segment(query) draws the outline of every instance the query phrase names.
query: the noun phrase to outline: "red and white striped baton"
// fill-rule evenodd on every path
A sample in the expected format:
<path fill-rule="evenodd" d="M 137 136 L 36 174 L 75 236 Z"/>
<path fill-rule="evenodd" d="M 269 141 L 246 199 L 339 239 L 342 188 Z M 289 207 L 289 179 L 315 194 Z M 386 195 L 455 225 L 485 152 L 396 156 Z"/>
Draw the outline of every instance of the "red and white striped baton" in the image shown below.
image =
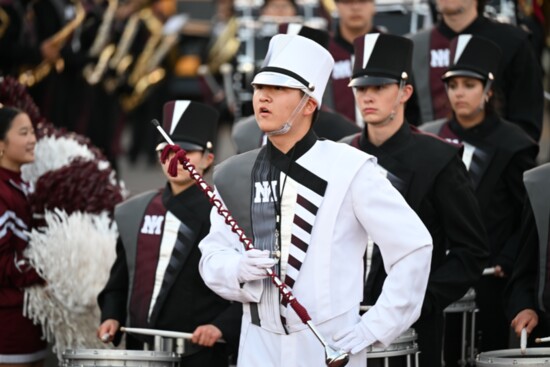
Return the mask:
<path fill-rule="evenodd" d="M 209 199 L 211 204 L 217 209 L 218 214 L 225 218 L 225 223 L 231 227 L 232 232 L 238 235 L 240 241 L 244 246 L 246 250 L 250 250 L 254 248 L 252 241 L 248 238 L 232 216 L 228 209 L 224 207 L 223 203 L 215 197 L 214 191 L 190 162 L 187 157 L 185 150 L 175 144 L 163 129 L 158 121 L 155 119 L 151 121 L 159 131 L 168 144 L 163 150 L 161 155 L 161 159 L 164 163 L 171 151 L 176 154 L 171 160 L 168 169 L 168 173 L 173 177 L 177 176 L 177 167 L 180 162 L 189 173 L 192 178 L 203 192 Z M 278 289 L 283 299 L 290 304 L 292 308 L 297 314 L 303 323 L 307 325 L 324 347 L 325 353 L 325 361 L 328 367 L 339 367 L 347 365 L 349 361 L 349 354 L 342 350 L 338 350 L 330 346 L 315 327 L 307 311 L 298 301 L 284 282 L 270 269 L 266 269 L 266 273 L 270 277 L 272 282 Z"/>

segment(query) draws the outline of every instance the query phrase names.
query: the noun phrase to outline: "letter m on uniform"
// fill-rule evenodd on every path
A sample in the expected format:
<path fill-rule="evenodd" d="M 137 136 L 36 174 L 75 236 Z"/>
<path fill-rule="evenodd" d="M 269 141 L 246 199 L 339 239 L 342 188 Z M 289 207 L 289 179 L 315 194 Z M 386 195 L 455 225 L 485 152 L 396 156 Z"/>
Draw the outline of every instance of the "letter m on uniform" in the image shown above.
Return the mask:
<path fill-rule="evenodd" d="M 143 226 L 141 230 L 142 235 L 143 234 L 151 234 L 160 235 L 161 233 L 161 229 L 162 223 L 164 219 L 164 216 L 152 215 L 146 215 L 144 218 Z"/>
<path fill-rule="evenodd" d="M 431 58 L 430 65 L 431 67 L 436 68 L 449 67 L 450 51 L 449 49 L 432 49 L 434 50 L 430 50 L 431 54 Z"/>
<path fill-rule="evenodd" d="M 262 203 L 273 202 L 274 196 L 273 194 L 276 191 L 277 181 L 272 181 L 270 186 L 269 181 L 263 181 L 261 182 L 255 182 L 255 190 L 254 203 Z M 274 189 L 272 194 L 272 187 Z"/>

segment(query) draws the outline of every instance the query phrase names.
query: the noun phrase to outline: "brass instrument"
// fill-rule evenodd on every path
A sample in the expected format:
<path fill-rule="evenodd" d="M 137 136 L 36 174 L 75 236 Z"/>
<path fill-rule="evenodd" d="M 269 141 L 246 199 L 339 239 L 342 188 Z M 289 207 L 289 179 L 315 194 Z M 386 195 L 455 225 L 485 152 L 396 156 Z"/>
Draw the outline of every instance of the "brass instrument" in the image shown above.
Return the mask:
<path fill-rule="evenodd" d="M 62 58 L 59 58 L 53 62 L 44 60 L 36 67 L 19 74 L 19 83 L 29 87 L 43 80 L 51 71 L 54 66 L 59 73 L 64 68 L 64 62 Z M 59 45 L 63 45 L 77 28 L 81 25 L 85 18 L 86 13 L 81 3 L 77 2 L 75 6 L 75 17 L 49 39 L 53 43 Z"/>
<path fill-rule="evenodd" d="M 146 66 L 162 38 L 162 31 L 163 25 L 161 21 L 155 16 L 150 8 L 142 10 L 142 19 L 151 34 L 145 45 L 143 50 L 136 61 L 135 65 L 129 76 L 129 83 L 131 86 L 135 86 L 140 78 L 143 76 Z"/>
<path fill-rule="evenodd" d="M 162 23 L 155 18 L 155 21 L 149 20 L 148 26 L 152 33 L 137 61 L 128 81 L 133 90 L 131 94 L 121 97 L 121 102 L 122 108 L 126 111 L 130 111 L 139 105 L 144 99 L 148 90 L 163 79 L 166 74 L 165 70 L 158 65 L 162 62 L 166 55 L 179 40 L 179 34 L 185 21 L 183 16 L 178 16 L 171 19 L 176 25 L 170 33 L 163 34 L 163 28 Z M 155 28 L 160 25 L 160 28 Z"/>
<path fill-rule="evenodd" d="M 321 0 L 321 3 L 323 7 L 331 17 L 334 17 L 337 13 L 337 8 L 335 2 L 335 0 Z"/>
<path fill-rule="evenodd" d="M 214 73 L 218 72 L 222 64 L 229 63 L 236 54 L 240 46 L 241 42 L 237 36 L 237 34 L 239 23 L 236 17 L 232 17 L 228 22 L 221 34 L 214 43 L 209 51 L 207 64 L 211 72 Z"/>
<path fill-rule="evenodd" d="M 105 89 L 110 93 L 114 92 L 116 88 L 122 84 L 127 74 L 128 69 L 133 62 L 133 57 L 129 52 L 139 29 L 140 21 L 150 18 L 155 16 L 150 9 L 146 8 L 133 14 L 128 20 L 121 37 L 115 49 L 114 53 L 108 62 L 108 69 L 114 71 L 115 76 L 108 77 L 104 82 Z"/>
<path fill-rule="evenodd" d="M 110 33 L 115 13 L 118 7 L 118 0 L 108 0 L 108 5 L 106 10 L 103 15 L 103 19 L 93 43 L 88 53 L 89 56 L 94 57 L 99 56 L 98 59 L 97 64 L 91 63 L 84 67 L 83 72 L 84 77 L 90 85 L 95 85 L 102 79 L 108 66 L 108 62 L 114 53 L 115 51 L 115 45 L 111 44 L 106 47 L 107 43 L 110 38 Z"/>
<path fill-rule="evenodd" d="M 105 48 L 109 39 L 111 29 L 115 14 L 118 7 L 118 0 L 108 0 L 108 5 L 103 15 L 103 20 L 98 30 L 97 34 L 91 47 L 89 51 L 89 55 L 93 57 L 100 55 L 101 51 Z"/>
<path fill-rule="evenodd" d="M 101 53 L 96 65 L 88 65 L 83 69 L 83 74 L 87 82 L 91 85 L 95 85 L 100 82 L 104 74 L 107 69 L 109 60 L 115 51 L 115 44 L 109 44 Z"/>
<path fill-rule="evenodd" d="M 2 38 L 8 27 L 10 23 L 10 20 L 8 15 L 1 7 L 0 9 L 0 38 Z"/>

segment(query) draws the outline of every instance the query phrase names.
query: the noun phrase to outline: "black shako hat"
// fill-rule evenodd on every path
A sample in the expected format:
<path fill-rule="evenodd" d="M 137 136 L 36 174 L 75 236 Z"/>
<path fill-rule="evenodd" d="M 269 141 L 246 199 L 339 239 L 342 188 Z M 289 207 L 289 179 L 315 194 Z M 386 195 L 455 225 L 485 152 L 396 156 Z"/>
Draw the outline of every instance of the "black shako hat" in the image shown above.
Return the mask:
<path fill-rule="evenodd" d="M 286 34 L 290 34 L 299 35 L 312 40 L 316 42 L 322 46 L 326 49 L 328 49 L 330 37 L 329 33 L 323 30 L 309 27 L 302 24 L 296 23 L 283 23 L 279 25 L 279 33 Z"/>
<path fill-rule="evenodd" d="M 445 82 L 450 78 L 457 76 L 461 76 L 472 77 L 484 81 L 489 80 L 493 80 L 498 69 L 501 55 L 501 49 L 494 43 L 487 39 L 467 34 L 463 34 L 453 39 L 450 46 L 450 66 L 447 71 L 443 74 L 442 78 Z"/>
<path fill-rule="evenodd" d="M 352 76 L 349 86 L 354 87 L 398 83 L 402 80 L 407 80 L 411 74 L 411 70 L 413 43 L 411 40 L 400 36 L 380 33 L 373 33 L 358 37 L 354 41 L 354 53 L 355 57 Z"/>
<path fill-rule="evenodd" d="M 175 101 L 170 101 L 164 104 L 163 113 L 163 128 L 171 138 L 175 144 L 188 151 L 205 150 L 205 149 L 212 150 L 217 130 L 219 114 L 215 109 L 202 103 L 186 100 L 179 100 Z M 164 148 L 159 146 L 156 150 Z"/>

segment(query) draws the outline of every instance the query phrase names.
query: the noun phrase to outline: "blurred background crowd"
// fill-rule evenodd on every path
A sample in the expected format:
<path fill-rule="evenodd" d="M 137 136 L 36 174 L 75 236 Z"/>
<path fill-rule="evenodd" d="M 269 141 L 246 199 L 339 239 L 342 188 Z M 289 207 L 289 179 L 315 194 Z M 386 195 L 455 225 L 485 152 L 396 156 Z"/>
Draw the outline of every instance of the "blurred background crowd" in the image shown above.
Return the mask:
<path fill-rule="evenodd" d="M 280 23 L 298 23 L 328 31 L 336 44 L 350 37 L 348 29 L 360 34 L 377 30 L 406 36 L 431 27 L 438 22 L 438 7 L 431 1 L 371 0 L 266 0 L 178 0 L 0 0 L 0 75 L 11 75 L 25 85 L 45 118 L 60 127 L 89 137 L 92 143 L 101 149 L 134 194 L 152 186 L 145 178 L 156 159 L 154 147 L 159 140 L 150 120 L 161 117 L 162 106 L 167 100 L 188 99 L 214 105 L 221 113 L 220 136 L 217 155 L 218 162 L 238 150 L 231 140 L 229 132 L 234 123 L 252 114 L 250 81 L 262 62 L 271 36 L 280 32 Z M 539 0 L 493 0 L 483 4 L 486 17 L 522 28 L 528 33 L 533 52 L 543 69 L 547 69 L 547 57 L 550 4 Z M 355 123 L 353 116 L 336 102 L 326 104 L 331 109 Z M 549 148 L 542 146 L 540 156 L 541 162 L 548 160 Z M 352 9 L 351 15 L 345 13 L 355 3 L 369 3 L 368 7 Z M 333 78 L 335 92 L 337 88 L 338 59 Z M 545 144 L 547 133 L 543 131 L 541 144 Z"/>

